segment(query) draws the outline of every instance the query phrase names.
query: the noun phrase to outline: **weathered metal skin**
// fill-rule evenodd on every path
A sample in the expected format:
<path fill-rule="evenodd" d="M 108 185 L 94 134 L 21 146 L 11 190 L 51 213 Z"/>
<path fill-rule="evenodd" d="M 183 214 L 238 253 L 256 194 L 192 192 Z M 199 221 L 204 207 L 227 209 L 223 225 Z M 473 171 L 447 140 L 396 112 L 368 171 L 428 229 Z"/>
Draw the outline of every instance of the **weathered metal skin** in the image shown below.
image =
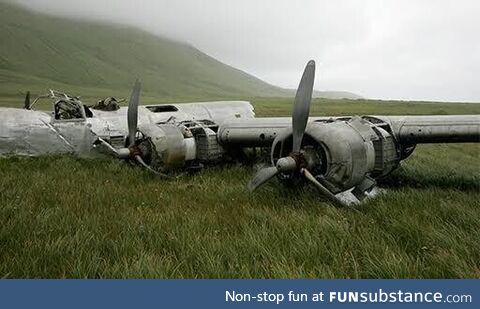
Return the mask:
<path fill-rule="evenodd" d="M 174 120 L 177 122 L 185 121 L 210 120 L 216 123 L 221 123 L 227 119 L 247 119 L 255 117 L 253 106 L 249 102 L 243 101 L 218 101 L 214 102 L 205 102 L 191 103 L 173 104 L 147 105 L 143 107 L 139 107 L 149 119 L 153 123 L 160 123 Z M 117 111 L 126 114 L 126 107 L 123 111 Z"/>
<path fill-rule="evenodd" d="M 285 129 L 291 126 L 292 121 L 290 117 L 270 117 L 268 118 L 255 118 L 231 119 L 219 125 L 218 134 L 218 139 L 223 144 L 233 144 L 242 146 L 262 146 L 269 147 L 274 141 L 277 136 Z M 308 122 L 319 121 L 326 121 L 333 118 L 327 117 L 310 117 Z"/>
<path fill-rule="evenodd" d="M 382 120 L 391 125 L 393 134 L 401 144 L 447 143 L 471 143 L 480 141 L 480 115 L 441 115 L 437 116 L 374 116 Z"/>
<path fill-rule="evenodd" d="M 407 145 L 429 143 L 474 143 L 480 141 L 480 115 L 431 115 L 427 116 L 365 116 L 361 118 L 376 119 L 386 125 L 399 143 Z M 221 124 L 219 130 L 219 139 L 222 143 L 270 145 L 275 138 L 275 134 L 291 125 L 291 118 L 283 117 L 275 118 L 233 119 L 226 123 Z M 313 122 L 335 120 L 347 120 L 353 117 L 310 117 L 308 122 Z M 371 125 L 378 125 L 374 121 Z"/>
<path fill-rule="evenodd" d="M 179 127 L 171 124 L 157 125 L 148 125 L 140 126 L 140 131 L 146 136 L 148 136 L 155 149 L 156 155 L 156 159 L 161 161 L 159 162 L 153 162 L 153 164 L 162 168 L 162 171 L 166 171 L 173 169 L 181 168 L 185 165 L 187 154 L 187 143 L 185 140 Z"/>
<path fill-rule="evenodd" d="M 119 146 L 124 146 L 128 130 L 126 120 L 127 108 L 123 107 L 116 111 L 107 111 L 91 110 L 92 117 L 84 117 L 78 119 L 58 120 L 49 112 L 10 108 L 0 108 L 0 156 L 15 155 L 25 155 L 34 156 L 50 154 L 73 153 L 84 156 L 96 156 L 100 153 L 93 146 L 93 141 L 98 137 L 105 139 L 113 144 L 118 143 Z M 229 118 L 242 119 L 254 117 L 253 108 L 250 103 L 242 101 L 224 102 L 206 102 L 179 104 L 152 105 L 139 107 L 139 126 L 147 129 L 149 125 L 155 125 L 168 122 L 173 124 L 185 121 L 209 119 L 217 123 Z M 153 112 L 148 108 L 165 107 L 173 107 L 175 111 Z M 169 161 L 165 163 L 174 163 L 174 161 Z"/>
<path fill-rule="evenodd" d="M 81 155 L 89 155 L 95 136 L 91 132 L 88 124 L 81 120 L 67 122 L 53 119 L 49 113 L 30 110 L 24 110 L 9 108 L 0 108 L 0 155 L 27 155 L 32 156 L 46 154 L 77 153 Z"/>
<path fill-rule="evenodd" d="M 322 176 L 332 185 L 331 190 L 334 193 L 342 192 L 358 184 L 373 171 L 375 160 L 375 153 L 373 145 L 373 140 L 379 139 L 368 124 L 360 118 L 357 117 L 347 122 L 314 123 L 308 127 L 307 133 L 320 143 L 325 150 L 327 164 L 325 174 Z"/>

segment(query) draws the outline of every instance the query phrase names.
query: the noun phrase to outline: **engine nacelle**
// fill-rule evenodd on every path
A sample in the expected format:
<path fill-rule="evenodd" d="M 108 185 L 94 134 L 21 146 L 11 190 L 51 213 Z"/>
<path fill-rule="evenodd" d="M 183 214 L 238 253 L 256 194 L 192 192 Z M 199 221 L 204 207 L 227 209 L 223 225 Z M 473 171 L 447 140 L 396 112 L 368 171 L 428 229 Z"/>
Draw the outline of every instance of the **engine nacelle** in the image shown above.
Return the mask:
<path fill-rule="evenodd" d="M 320 177 L 333 193 L 341 192 L 361 184 L 371 175 L 376 173 L 375 169 L 378 165 L 379 155 L 383 150 L 376 146 L 381 138 L 378 133 L 372 127 L 371 123 L 359 117 L 344 120 L 339 119 L 332 121 L 313 122 L 308 125 L 303 139 L 302 146 L 307 167 L 316 177 Z M 288 129 L 278 135 L 272 146 L 272 161 L 274 165 L 280 157 L 287 156 L 291 150 L 292 138 L 292 130 Z"/>
<path fill-rule="evenodd" d="M 163 123 L 143 126 L 139 129 L 144 136 L 144 140 L 139 146 L 145 155 L 147 163 L 156 169 L 164 172 L 180 168 L 197 169 L 204 165 L 219 162 L 224 158 L 225 150 L 218 142 L 216 130 L 216 126 L 213 122 L 206 120 L 201 121 L 189 121 L 177 123 Z"/>
<path fill-rule="evenodd" d="M 141 133 L 146 137 L 145 141 L 141 142 L 139 146 L 145 155 L 144 160 L 154 168 L 161 171 L 166 171 L 184 167 L 186 162 L 195 159 L 196 153 L 195 138 L 191 135 L 189 136 L 182 131 L 181 127 L 172 124 L 164 124 L 160 125 L 151 125 L 141 126 L 140 129 Z"/>

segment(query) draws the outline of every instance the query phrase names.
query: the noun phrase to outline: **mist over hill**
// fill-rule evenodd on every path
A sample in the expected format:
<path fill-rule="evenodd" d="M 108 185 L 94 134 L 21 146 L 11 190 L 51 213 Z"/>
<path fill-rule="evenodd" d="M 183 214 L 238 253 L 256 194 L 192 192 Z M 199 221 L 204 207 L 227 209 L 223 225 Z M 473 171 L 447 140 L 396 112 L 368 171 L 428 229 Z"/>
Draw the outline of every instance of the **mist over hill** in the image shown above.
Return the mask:
<path fill-rule="evenodd" d="M 228 97 L 251 96 L 292 96 L 294 91 L 280 88 L 269 84 L 249 74 L 220 62 L 188 44 L 156 36 L 141 30 L 125 26 L 57 17 L 34 12 L 7 2 L 0 2 L 0 17 L 2 24 L 0 31 L 0 93 L 7 95 L 15 95 L 27 89 L 40 92 L 52 87 L 60 89 L 101 93 L 116 91 L 123 93 L 129 90 L 134 80 L 140 77 L 145 92 L 161 97 Z M 315 92 L 315 96 L 334 98 L 359 98 L 355 95 L 347 92 Z"/>

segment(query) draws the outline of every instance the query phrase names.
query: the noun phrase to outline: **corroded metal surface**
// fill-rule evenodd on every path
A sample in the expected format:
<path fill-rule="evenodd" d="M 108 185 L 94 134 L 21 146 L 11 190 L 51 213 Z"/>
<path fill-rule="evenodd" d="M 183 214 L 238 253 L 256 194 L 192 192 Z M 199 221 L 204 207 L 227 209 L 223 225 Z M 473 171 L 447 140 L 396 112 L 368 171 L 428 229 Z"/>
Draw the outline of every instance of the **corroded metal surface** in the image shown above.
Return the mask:
<path fill-rule="evenodd" d="M 91 109 L 92 117 L 84 116 L 78 119 L 58 120 L 49 112 L 10 108 L 0 108 L 0 155 L 39 155 L 61 153 L 77 153 L 83 155 L 92 155 L 93 148 L 92 144 L 96 137 L 104 138 L 109 141 L 116 138 L 124 139 L 128 132 L 126 117 L 128 108 L 124 107 L 114 111 L 104 111 Z M 250 103 L 242 101 L 234 101 L 232 102 L 211 102 L 172 104 L 178 111 L 170 112 L 153 112 L 144 106 L 139 107 L 138 122 L 140 126 L 153 125 L 169 121 L 174 124 L 184 121 L 209 119 L 217 123 L 222 122 L 229 118 L 245 119 L 254 117 L 253 108 Z"/>
<path fill-rule="evenodd" d="M 480 142 L 480 115 L 434 115 L 430 116 L 377 116 L 386 121 L 391 125 L 393 133 L 401 143 L 410 144 L 433 143 L 446 143 L 469 142 Z"/>

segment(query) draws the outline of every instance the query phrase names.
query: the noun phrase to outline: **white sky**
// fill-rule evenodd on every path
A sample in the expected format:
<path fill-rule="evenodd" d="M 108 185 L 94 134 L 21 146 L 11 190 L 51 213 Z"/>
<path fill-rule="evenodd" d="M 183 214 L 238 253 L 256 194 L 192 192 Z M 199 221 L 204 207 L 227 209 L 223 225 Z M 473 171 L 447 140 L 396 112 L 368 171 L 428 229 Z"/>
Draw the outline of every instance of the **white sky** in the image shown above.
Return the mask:
<path fill-rule="evenodd" d="M 190 43 L 201 50 L 223 62 L 243 70 L 273 84 L 289 88 L 296 88 L 305 63 L 311 58 L 317 61 L 317 74 L 316 89 L 321 90 L 341 90 L 350 91 L 370 98 L 417 99 L 449 101 L 480 101 L 480 81 L 476 81 L 480 73 L 480 1 L 476 0 L 329 0 L 97 0 L 16 0 L 28 6 L 57 15 L 84 17 L 97 20 L 113 21 L 137 26 L 150 32 Z"/>

